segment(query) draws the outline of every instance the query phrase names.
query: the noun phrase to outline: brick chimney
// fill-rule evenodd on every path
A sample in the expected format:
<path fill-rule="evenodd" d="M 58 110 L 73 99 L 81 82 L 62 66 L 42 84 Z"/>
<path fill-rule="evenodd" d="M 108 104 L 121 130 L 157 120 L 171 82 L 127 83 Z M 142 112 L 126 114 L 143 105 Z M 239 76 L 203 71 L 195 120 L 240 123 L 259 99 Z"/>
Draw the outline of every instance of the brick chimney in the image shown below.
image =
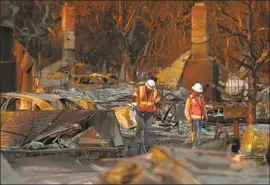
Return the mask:
<path fill-rule="evenodd" d="M 62 25 L 61 25 L 63 36 L 62 56 L 64 66 L 68 66 L 69 64 L 70 63 L 65 63 L 65 61 L 70 61 L 68 60 L 75 61 L 75 26 L 76 16 L 75 7 L 67 3 L 65 3 L 62 7 Z"/>
<path fill-rule="evenodd" d="M 192 54 L 191 59 L 188 60 L 184 70 L 183 77 L 183 86 L 188 89 L 191 89 L 192 85 L 197 82 L 201 83 L 204 87 L 204 95 L 210 99 L 214 101 L 219 98 L 218 92 L 208 85 L 209 81 L 210 82 L 217 85 L 218 79 L 218 73 L 217 66 L 215 60 L 209 56 L 209 40 L 207 24 L 207 10 L 203 2 L 196 2 L 192 10 L 192 32 L 191 36 L 192 44 Z"/>

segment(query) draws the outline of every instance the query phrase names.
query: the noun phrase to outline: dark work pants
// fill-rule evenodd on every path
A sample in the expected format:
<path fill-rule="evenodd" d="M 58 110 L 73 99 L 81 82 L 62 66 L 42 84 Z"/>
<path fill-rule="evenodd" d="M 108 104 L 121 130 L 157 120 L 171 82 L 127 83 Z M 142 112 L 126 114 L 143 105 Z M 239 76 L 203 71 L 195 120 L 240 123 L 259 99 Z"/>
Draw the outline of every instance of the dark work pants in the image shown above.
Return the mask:
<path fill-rule="evenodd" d="M 201 129 L 203 125 L 203 120 L 194 120 L 192 121 L 193 129 L 193 147 L 196 147 L 200 145 L 201 143 Z"/>
<path fill-rule="evenodd" d="M 151 133 L 153 120 L 154 112 L 142 112 L 137 110 L 136 112 L 136 116 L 137 126 L 138 124 L 135 140 L 139 142 L 141 140 L 142 134 L 143 136 L 144 144 L 146 145 L 150 145 L 152 144 L 151 139 Z"/>

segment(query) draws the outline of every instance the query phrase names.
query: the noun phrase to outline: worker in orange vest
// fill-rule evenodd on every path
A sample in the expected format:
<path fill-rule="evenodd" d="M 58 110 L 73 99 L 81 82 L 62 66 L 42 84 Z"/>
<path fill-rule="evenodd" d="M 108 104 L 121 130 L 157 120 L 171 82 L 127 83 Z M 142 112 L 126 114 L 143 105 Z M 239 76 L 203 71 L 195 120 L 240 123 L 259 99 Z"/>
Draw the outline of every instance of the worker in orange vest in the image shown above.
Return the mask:
<path fill-rule="evenodd" d="M 149 135 L 150 136 L 153 119 L 155 112 L 160 115 L 160 110 L 159 105 L 160 99 L 158 91 L 156 89 L 156 84 L 154 80 L 150 79 L 151 80 L 146 81 L 144 85 L 137 87 L 133 95 L 133 99 L 136 103 L 136 118 L 138 126 L 137 127 L 136 140 L 141 142 L 141 149 L 142 153 L 146 153 L 149 148 L 151 144 Z"/>
<path fill-rule="evenodd" d="M 201 93 L 203 92 L 203 88 L 201 84 L 199 83 L 195 83 L 192 87 L 192 92 L 188 97 L 186 101 L 185 108 L 185 115 L 188 122 L 189 123 L 190 123 L 192 130 L 192 137 L 193 147 L 196 148 L 197 148 L 198 144 L 199 146 L 201 142 L 200 134 L 201 136 L 201 129 L 203 125 L 204 121 L 208 120 L 207 113 L 205 106 L 205 102 L 204 97 Z"/>

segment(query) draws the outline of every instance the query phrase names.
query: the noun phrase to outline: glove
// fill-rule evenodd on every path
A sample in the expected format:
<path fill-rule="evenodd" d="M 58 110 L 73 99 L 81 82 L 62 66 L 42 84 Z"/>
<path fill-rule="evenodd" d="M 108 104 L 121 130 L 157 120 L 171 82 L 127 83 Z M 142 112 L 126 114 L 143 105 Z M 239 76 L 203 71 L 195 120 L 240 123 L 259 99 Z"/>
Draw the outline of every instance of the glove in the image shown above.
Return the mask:
<path fill-rule="evenodd" d="M 187 119 L 187 122 L 190 124 L 192 124 L 192 120 L 191 119 Z"/>

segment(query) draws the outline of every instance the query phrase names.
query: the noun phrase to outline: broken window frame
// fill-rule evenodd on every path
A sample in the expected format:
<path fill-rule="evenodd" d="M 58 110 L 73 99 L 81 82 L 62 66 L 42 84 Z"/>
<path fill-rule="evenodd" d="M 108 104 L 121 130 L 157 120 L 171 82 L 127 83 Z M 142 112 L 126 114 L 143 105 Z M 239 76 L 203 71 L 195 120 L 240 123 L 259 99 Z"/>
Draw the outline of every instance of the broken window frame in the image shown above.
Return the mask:
<path fill-rule="evenodd" d="M 80 78 L 78 81 L 79 84 L 89 85 L 93 85 L 97 82 L 94 81 L 96 80 L 90 77 L 87 77 L 83 76 L 81 77 Z M 89 82 L 85 83 L 86 79 L 88 81 Z"/>
<path fill-rule="evenodd" d="M 3 109 L 3 111 L 9 112 L 18 111 L 28 111 L 26 110 L 30 111 L 32 110 L 32 106 L 33 102 L 31 99 L 18 97 L 8 97 L 7 101 Z M 25 110 L 23 109 L 19 109 L 18 106 L 18 99 L 20 103 L 21 100 L 24 100 L 29 101 L 29 105 L 30 105 L 29 109 Z M 10 103 L 14 103 L 15 101 L 15 107 L 16 105 L 15 111 L 12 107 L 13 110 L 8 110 L 8 109 L 10 105 Z M 14 101 L 14 102 L 12 101 L 13 99 Z"/>
<path fill-rule="evenodd" d="M 4 108 L 7 102 L 8 98 L 6 97 L 1 97 L 0 100 L 0 110 L 3 111 L 4 111 Z"/>
<path fill-rule="evenodd" d="M 34 111 L 42 111 L 41 107 L 35 102 L 33 100 L 32 103 L 31 110 Z"/>
<path fill-rule="evenodd" d="M 61 102 L 62 106 L 65 110 L 84 110 L 84 108 L 76 103 L 66 98 L 60 98 L 59 101 Z M 74 108 L 69 107 L 71 106 Z"/>

